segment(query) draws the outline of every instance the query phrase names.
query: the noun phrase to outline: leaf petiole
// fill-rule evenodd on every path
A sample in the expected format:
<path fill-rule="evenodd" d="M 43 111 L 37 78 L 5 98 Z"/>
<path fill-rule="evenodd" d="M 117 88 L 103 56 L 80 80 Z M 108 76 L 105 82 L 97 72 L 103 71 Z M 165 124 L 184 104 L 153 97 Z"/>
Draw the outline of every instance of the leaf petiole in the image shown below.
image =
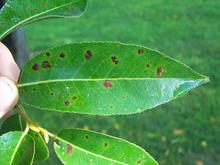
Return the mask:
<path fill-rule="evenodd" d="M 49 136 L 50 136 L 55 139 L 56 137 L 57 136 L 49 132 L 45 129 L 39 126 L 32 121 L 28 118 L 24 109 L 22 105 L 21 104 L 17 104 L 15 107 L 22 116 L 24 119 L 27 126 L 27 129 L 26 127 L 25 132 L 29 132 L 28 131 L 29 128 L 36 132 L 41 132 L 41 133 L 44 137 L 46 143 L 50 142 L 49 141 Z"/>

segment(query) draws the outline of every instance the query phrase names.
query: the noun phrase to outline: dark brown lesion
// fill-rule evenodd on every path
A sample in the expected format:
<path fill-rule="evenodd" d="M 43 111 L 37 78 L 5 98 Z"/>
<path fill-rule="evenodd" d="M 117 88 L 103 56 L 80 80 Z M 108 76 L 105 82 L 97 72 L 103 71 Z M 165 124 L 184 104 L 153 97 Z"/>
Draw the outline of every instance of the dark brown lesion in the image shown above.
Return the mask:
<path fill-rule="evenodd" d="M 77 9 L 74 7 L 69 7 L 69 9 L 73 11 Z"/>
<path fill-rule="evenodd" d="M 51 56 L 50 55 L 50 53 L 48 52 L 46 52 L 47 57 Z"/>
<path fill-rule="evenodd" d="M 164 72 L 164 68 L 161 66 L 162 67 L 158 67 L 157 70 L 157 77 L 161 77 Z"/>
<path fill-rule="evenodd" d="M 90 50 L 87 50 L 85 54 L 86 59 L 89 60 L 92 56 L 92 54 Z"/>
<path fill-rule="evenodd" d="M 62 52 L 59 56 L 62 58 L 66 57 L 65 56 L 64 52 L 63 54 Z"/>
<path fill-rule="evenodd" d="M 109 88 L 113 87 L 113 82 L 109 80 L 104 80 L 103 85 L 104 87 Z"/>
<path fill-rule="evenodd" d="M 64 101 L 65 106 L 69 106 L 70 104 L 69 100 L 65 100 L 67 101 Z"/>
<path fill-rule="evenodd" d="M 34 63 L 34 65 L 32 67 L 33 70 L 38 71 L 40 68 L 38 63 Z"/>
<path fill-rule="evenodd" d="M 141 49 L 138 49 L 138 54 L 144 53 L 145 51 Z"/>
<path fill-rule="evenodd" d="M 66 150 L 67 154 L 67 155 L 71 155 L 72 153 L 72 146 L 69 144 L 67 144 L 67 152 Z"/>
<path fill-rule="evenodd" d="M 44 61 L 42 64 L 42 68 L 44 69 L 51 68 L 51 66 L 48 61 Z"/>
<path fill-rule="evenodd" d="M 118 59 L 114 56 L 110 58 L 112 59 L 112 60 L 116 65 L 120 62 L 115 59 Z"/>

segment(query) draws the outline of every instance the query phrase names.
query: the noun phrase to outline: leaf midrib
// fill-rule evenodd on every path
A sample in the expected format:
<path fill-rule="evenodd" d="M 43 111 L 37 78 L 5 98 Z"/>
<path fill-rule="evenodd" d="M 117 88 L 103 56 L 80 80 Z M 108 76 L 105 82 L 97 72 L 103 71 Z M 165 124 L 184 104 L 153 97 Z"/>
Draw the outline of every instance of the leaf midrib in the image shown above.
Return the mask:
<path fill-rule="evenodd" d="M 12 156 L 12 158 L 10 162 L 10 165 L 11 165 L 14 159 L 16 153 L 19 147 L 21 142 L 26 134 L 24 133 L 23 133 L 16 147 Z"/>
<path fill-rule="evenodd" d="M 134 80 L 155 80 L 153 79 L 158 80 L 174 79 L 178 79 L 191 80 L 189 81 L 196 80 L 206 80 L 204 79 L 200 79 L 184 78 L 102 78 L 100 79 L 57 79 L 42 81 L 31 82 L 29 83 L 17 84 L 18 89 L 20 87 L 35 85 L 42 84 L 44 84 L 54 82 L 61 82 L 76 81 L 99 81 L 110 80 L 114 81 L 123 80 L 131 80 L 129 81 Z"/>
<path fill-rule="evenodd" d="M 78 1 L 66 3 L 65 4 L 58 7 L 53 8 L 49 10 L 47 10 L 38 14 L 34 14 L 36 15 L 30 17 L 26 19 L 25 19 L 14 26 L 13 26 L 2 34 L 0 37 L 0 40 L 4 38 L 1 37 L 6 35 L 4 34 L 6 34 L 12 30 L 13 29 L 20 26 L 21 25 L 26 22 L 30 21 L 30 20 L 35 18 L 39 16 L 52 11 L 62 7 L 67 6 L 71 4 L 73 4 L 79 1 L 79 0 Z M 52 17 L 50 16 L 45 16 L 44 18 L 48 17 Z"/>
<path fill-rule="evenodd" d="M 65 143 L 68 144 L 69 144 L 78 149 L 79 150 L 83 151 L 87 153 L 90 153 L 92 155 L 105 159 L 115 162 L 125 165 L 129 165 L 127 164 L 122 162 L 109 158 L 102 156 L 92 152 L 88 151 L 73 144 L 61 138 L 60 139 L 57 135 L 56 140 L 60 140 Z M 59 145 L 54 142 L 58 147 Z"/>

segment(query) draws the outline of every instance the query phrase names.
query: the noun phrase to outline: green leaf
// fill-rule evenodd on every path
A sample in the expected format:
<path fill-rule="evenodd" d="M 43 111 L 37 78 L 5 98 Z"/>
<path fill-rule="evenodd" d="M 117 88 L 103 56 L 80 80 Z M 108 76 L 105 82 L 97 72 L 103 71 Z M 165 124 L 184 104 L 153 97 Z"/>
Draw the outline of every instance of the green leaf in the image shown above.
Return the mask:
<path fill-rule="evenodd" d="M 36 132 L 33 131 L 29 129 L 29 130 L 28 134 L 34 139 L 35 143 L 35 151 L 34 162 L 36 162 L 43 161 L 47 159 L 49 155 L 49 151 L 40 133 Z M 10 131 L 24 131 L 26 126 L 24 119 L 19 114 L 15 114 L 6 119 L 3 123 L 1 127 L 0 135 L 2 135 Z"/>
<path fill-rule="evenodd" d="M 23 66 L 18 85 L 20 98 L 25 103 L 40 108 L 51 110 L 55 110 L 63 112 L 68 112 L 92 114 L 106 115 L 125 114 L 136 113 L 159 105 L 167 102 L 182 95 L 191 89 L 199 85 L 209 81 L 209 78 L 197 73 L 187 66 L 159 52 L 141 46 L 131 45 L 127 45 L 115 42 L 93 42 L 89 43 L 77 43 L 58 46 L 44 52 L 35 57 Z"/>
<path fill-rule="evenodd" d="M 110 165 L 116 164 L 114 165 L 125 164 L 137 164 L 157 165 L 157 162 L 147 153 L 141 148 L 127 141 L 114 137 L 94 132 L 86 130 L 76 129 L 67 129 L 60 131 L 57 135 L 57 139 L 59 140 L 59 144 L 55 143 L 54 144 L 55 151 L 62 162 L 68 164 L 101 164 Z"/>
<path fill-rule="evenodd" d="M 28 134 L 31 135 L 35 142 L 35 153 L 34 162 L 38 162 L 46 160 L 49 156 L 49 152 L 48 148 L 45 143 L 45 142 L 42 137 L 40 133 L 38 132 L 34 132 L 33 130 L 29 130 Z"/>
<path fill-rule="evenodd" d="M 85 12 L 88 0 L 47 0 L 43 1 L 29 0 L 8 0 L 8 2 L 4 5 L 0 11 L 0 40 L 13 31 L 29 23 L 39 20 L 50 18 L 74 17 L 77 17 L 81 15 Z"/>
<path fill-rule="evenodd" d="M 32 164 L 34 156 L 34 142 L 31 136 L 30 135 L 26 135 L 21 132 L 10 132 L 5 134 L 0 137 L 0 164 L 3 165 L 14 165 L 23 164 L 27 165 Z"/>
<path fill-rule="evenodd" d="M 26 125 L 23 118 L 18 114 L 14 114 L 16 115 L 13 115 L 9 117 L 2 123 L 0 132 L 0 136 L 8 132 L 13 131 L 24 131 L 26 126 Z"/>

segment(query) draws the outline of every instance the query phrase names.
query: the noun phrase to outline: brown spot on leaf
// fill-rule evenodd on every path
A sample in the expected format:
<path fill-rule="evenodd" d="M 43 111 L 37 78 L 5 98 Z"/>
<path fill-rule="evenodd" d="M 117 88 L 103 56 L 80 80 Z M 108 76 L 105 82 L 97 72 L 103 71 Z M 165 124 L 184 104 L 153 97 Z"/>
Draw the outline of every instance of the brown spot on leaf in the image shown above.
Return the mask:
<path fill-rule="evenodd" d="M 87 137 L 86 135 L 86 139 L 89 139 L 88 135 Z"/>
<path fill-rule="evenodd" d="M 149 66 L 151 65 L 147 64 L 147 68 L 151 67 Z"/>
<path fill-rule="evenodd" d="M 34 91 L 36 91 L 35 87 L 33 90 Z"/>
<path fill-rule="evenodd" d="M 65 102 L 64 100 L 65 106 L 69 106 L 70 104 L 69 100 L 66 100 Z"/>
<path fill-rule="evenodd" d="M 33 8 L 33 6 L 30 6 L 30 8 Z"/>
<path fill-rule="evenodd" d="M 103 85 L 104 87 L 108 88 L 113 87 L 113 85 L 112 81 L 108 80 L 104 80 Z"/>
<path fill-rule="evenodd" d="M 26 12 L 25 9 L 24 12 Z"/>
<path fill-rule="evenodd" d="M 69 14 L 69 12 L 64 12 L 67 14 Z"/>
<path fill-rule="evenodd" d="M 77 9 L 74 7 L 69 7 L 69 9 L 73 11 Z"/>
<path fill-rule="evenodd" d="M 113 109 L 113 106 L 109 107 L 112 109 Z"/>
<path fill-rule="evenodd" d="M 149 61 L 148 64 L 151 64 L 152 62 L 153 61 Z"/>
<path fill-rule="evenodd" d="M 108 145 L 106 142 L 104 146 L 107 147 Z"/>
<path fill-rule="evenodd" d="M 137 163 L 138 164 L 140 164 L 141 163 L 140 159 Z"/>
<path fill-rule="evenodd" d="M 43 6 L 47 6 L 47 4 L 43 2 L 42 3 Z"/>
<path fill-rule="evenodd" d="M 115 60 L 117 59 L 114 55 L 112 58 L 111 56 L 112 61 L 117 65 L 119 62 Z"/>
<path fill-rule="evenodd" d="M 90 50 L 87 50 L 85 54 L 86 59 L 89 60 L 92 56 L 92 54 Z"/>
<path fill-rule="evenodd" d="M 71 155 L 72 153 L 72 146 L 68 144 L 67 145 L 67 155 Z"/>
<path fill-rule="evenodd" d="M 50 55 L 50 53 L 48 52 L 46 52 L 47 57 L 51 56 Z"/>
<path fill-rule="evenodd" d="M 125 99 L 124 95 L 122 98 L 123 99 Z"/>
<path fill-rule="evenodd" d="M 158 67 L 157 70 L 157 77 L 161 77 L 164 72 L 164 68 L 161 66 L 162 67 Z"/>
<path fill-rule="evenodd" d="M 62 52 L 59 56 L 62 58 L 66 57 L 65 56 L 64 52 L 63 54 Z"/>
<path fill-rule="evenodd" d="M 51 93 L 51 96 L 55 94 Z"/>
<path fill-rule="evenodd" d="M 73 99 L 71 100 L 75 100 L 76 98 L 76 96 L 75 96 L 71 98 Z"/>
<path fill-rule="evenodd" d="M 48 61 L 44 61 L 42 64 L 42 68 L 44 69 L 51 68 L 51 66 Z"/>
<path fill-rule="evenodd" d="M 78 103 L 81 105 L 82 105 L 82 102 Z"/>
<path fill-rule="evenodd" d="M 144 53 L 145 51 L 141 49 L 138 49 L 138 54 Z"/>
<path fill-rule="evenodd" d="M 37 133 L 34 135 L 37 137 L 39 137 L 39 134 Z"/>
<path fill-rule="evenodd" d="M 3 21 L 1 24 L 2 25 L 4 25 Z"/>
<path fill-rule="evenodd" d="M 35 63 L 32 67 L 33 70 L 38 71 L 40 67 L 39 67 L 38 63 Z"/>

